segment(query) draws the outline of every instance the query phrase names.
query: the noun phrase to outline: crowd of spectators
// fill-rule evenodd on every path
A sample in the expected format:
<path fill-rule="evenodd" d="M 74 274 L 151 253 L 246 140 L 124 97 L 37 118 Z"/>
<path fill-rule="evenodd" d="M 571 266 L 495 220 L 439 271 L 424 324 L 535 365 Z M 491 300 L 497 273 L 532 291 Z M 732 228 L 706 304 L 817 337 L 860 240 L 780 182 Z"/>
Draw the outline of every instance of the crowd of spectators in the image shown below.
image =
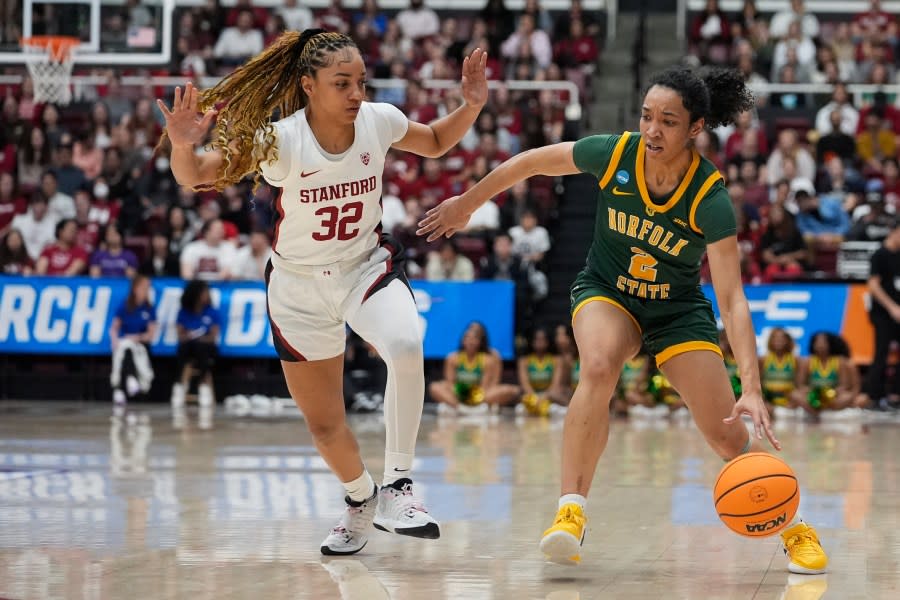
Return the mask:
<path fill-rule="evenodd" d="M 412 119 L 426 123 L 455 109 L 462 101 L 458 89 L 440 90 L 422 85 L 428 79 L 459 80 L 462 59 L 477 47 L 487 48 L 489 80 L 575 81 L 586 95 L 591 74 L 599 58 L 599 24 L 576 0 L 569 11 L 552 16 L 533 0 L 520 12 L 509 11 L 502 0 L 487 0 L 481 12 L 437 14 L 418 0 L 398 12 L 381 10 L 375 0 L 366 0 L 358 10 L 344 9 L 340 0 L 321 10 L 312 10 L 293 0 L 276 7 L 262 7 L 240 0 L 230 9 L 213 2 L 176 9 L 174 58 L 166 70 L 91 70 L 106 77 L 106 84 L 79 89 L 78 103 L 67 108 L 34 102 L 33 82 L 26 77 L 22 85 L 0 87 L 3 113 L 0 139 L 0 271 L 9 274 L 127 276 L 134 273 L 210 280 L 262 278 L 275 214 L 271 204 L 276 192 L 264 183 L 245 182 L 221 192 L 195 191 L 178 186 L 169 170 L 168 148 L 159 142 L 163 121 L 152 99 L 171 96 L 171 89 L 121 85 L 122 74 L 177 75 L 187 79 L 224 75 L 268 45 L 283 31 L 318 26 L 348 34 L 357 42 L 373 79 L 405 79 L 406 87 L 370 87 L 370 100 L 395 103 Z M 539 92 L 512 90 L 502 84 L 491 92 L 488 105 L 460 144 L 438 160 L 392 151 L 387 156 L 383 184 L 384 228 L 407 246 L 409 276 L 437 280 L 469 280 L 480 277 L 518 280 L 525 293 L 521 306 L 548 293 L 543 259 L 551 244 L 548 228 L 552 224 L 557 199 L 552 178 L 534 178 L 493 199 L 474 215 L 467 231 L 450 242 L 430 245 L 415 235 L 416 224 L 427 209 L 471 186 L 507 158 L 526 149 L 560 141 L 570 133 L 564 114 L 569 92 L 547 89 Z M 128 2 L 103 31 L 147 20 L 140 3 Z"/>
<path fill-rule="evenodd" d="M 827 83 L 831 93 L 758 92 L 756 110 L 742 115 L 736 126 L 718 129 L 699 144 L 701 151 L 719 166 L 729 183 L 739 223 L 739 237 L 744 254 L 745 280 L 754 282 L 816 274 L 835 275 L 838 250 L 847 241 L 881 242 L 887 235 L 896 217 L 900 195 L 897 154 L 900 119 L 896 94 L 888 90 L 857 94 L 848 93 L 848 84 L 895 84 L 900 50 L 897 17 L 883 11 L 879 0 L 871 0 L 869 9 L 850 18 L 845 14 L 811 14 L 802 0 L 786 1 L 787 9 L 773 14 L 761 14 L 752 0 L 747 0 L 739 14 L 726 14 L 715 0 L 708 1 L 704 10 L 692 16 L 688 36 L 693 61 L 738 67 L 750 84 Z"/>

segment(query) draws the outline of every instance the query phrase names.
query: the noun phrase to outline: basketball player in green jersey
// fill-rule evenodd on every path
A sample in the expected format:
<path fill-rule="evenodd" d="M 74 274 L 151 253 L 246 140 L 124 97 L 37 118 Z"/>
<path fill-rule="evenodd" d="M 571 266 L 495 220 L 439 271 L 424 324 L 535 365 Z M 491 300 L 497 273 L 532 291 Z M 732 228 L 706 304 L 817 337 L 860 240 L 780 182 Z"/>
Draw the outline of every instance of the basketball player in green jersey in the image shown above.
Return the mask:
<path fill-rule="evenodd" d="M 578 563 L 585 530 L 584 506 L 597 463 L 607 443 L 609 428 L 609 400 L 625 361 L 637 354 L 643 342 L 686 403 L 711 448 L 726 461 L 748 451 L 762 451 L 763 435 L 779 450 L 762 396 L 756 349 L 756 339 L 741 281 L 735 217 L 730 199 L 717 169 L 694 149 L 694 140 L 705 129 L 733 122 L 740 112 L 753 108 L 753 99 L 738 72 L 718 69 L 698 74 L 682 67 L 656 74 L 642 102 L 639 132 L 619 135 L 598 135 L 526 151 L 506 161 L 469 190 L 429 211 L 420 224 L 419 233 L 433 240 L 462 230 L 477 207 L 515 183 L 533 175 L 562 176 L 588 172 L 599 180 L 598 212 L 593 242 L 584 268 L 572 286 L 573 327 L 581 358 L 581 379 L 569 406 L 563 433 L 561 497 L 556 518 L 541 540 L 541 549 L 552 562 Z M 781 534 L 792 573 L 824 573 L 828 560 L 813 528 L 798 519 Z M 699 284 L 700 258 L 707 252 L 714 288 L 740 370 L 742 397 L 736 402 L 717 341 L 716 320 Z M 756 440 L 741 421 L 741 414 L 752 417 Z"/>

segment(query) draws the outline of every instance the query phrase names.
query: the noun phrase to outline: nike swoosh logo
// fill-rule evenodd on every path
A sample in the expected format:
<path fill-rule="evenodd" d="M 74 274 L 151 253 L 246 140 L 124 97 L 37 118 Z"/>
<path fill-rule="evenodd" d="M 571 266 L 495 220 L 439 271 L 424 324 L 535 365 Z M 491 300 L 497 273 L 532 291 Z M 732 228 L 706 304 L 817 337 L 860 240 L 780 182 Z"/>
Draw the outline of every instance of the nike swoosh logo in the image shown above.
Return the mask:
<path fill-rule="evenodd" d="M 310 173 L 301 172 L 300 176 L 303 178 L 313 175 L 321 171 L 322 170 L 316 170 L 318 171 L 308 172 Z"/>
<path fill-rule="evenodd" d="M 399 469 L 395 467 L 395 468 L 392 469 L 396 472 L 407 472 L 410 470 L 408 469 Z"/>
<path fill-rule="evenodd" d="M 613 195 L 618 196 L 631 196 L 636 194 L 633 192 L 628 192 L 620 190 L 619 190 L 618 186 L 614 187 L 612 191 Z"/>

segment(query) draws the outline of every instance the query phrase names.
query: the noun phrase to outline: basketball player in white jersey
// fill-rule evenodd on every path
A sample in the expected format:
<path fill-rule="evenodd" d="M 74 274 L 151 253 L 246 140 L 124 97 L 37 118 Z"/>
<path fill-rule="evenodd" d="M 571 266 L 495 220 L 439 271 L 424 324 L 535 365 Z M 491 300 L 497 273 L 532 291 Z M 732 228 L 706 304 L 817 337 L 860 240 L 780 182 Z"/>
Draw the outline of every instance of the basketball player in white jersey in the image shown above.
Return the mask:
<path fill-rule="evenodd" d="M 394 105 L 365 102 L 366 66 L 350 37 L 321 30 L 285 33 L 271 47 L 201 95 L 189 82 L 182 93 L 177 87 L 172 110 L 159 100 L 172 146 L 172 169 L 180 185 L 220 189 L 255 171 L 280 189 L 272 259 L 267 272 L 269 315 L 275 344 L 291 394 L 303 413 L 318 450 L 346 489 L 346 511 L 320 547 L 323 554 L 354 554 L 364 547 L 373 522 L 378 529 L 423 538 L 439 538 L 439 526 L 414 495 L 410 475 L 424 396 L 422 336 L 414 299 L 403 271 L 401 248 L 381 231 L 382 170 L 387 150 L 392 147 L 424 156 L 439 157 L 456 144 L 471 127 L 487 99 L 486 54 L 478 48 L 462 64 L 463 107 L 429 125 L 412 122 Z M 377 486 L 363 464 L 355 438 L 346 423 L 342 394 L 342 374 L 346 323 L 372 345 L 387 364 L 388 379 L 385 397 L 386 450 L 382 486 Z M 213 147 L 197 152 L 215 118 L 216 126 Z M 270 122 L 274 110 L 287 118 Z"/>

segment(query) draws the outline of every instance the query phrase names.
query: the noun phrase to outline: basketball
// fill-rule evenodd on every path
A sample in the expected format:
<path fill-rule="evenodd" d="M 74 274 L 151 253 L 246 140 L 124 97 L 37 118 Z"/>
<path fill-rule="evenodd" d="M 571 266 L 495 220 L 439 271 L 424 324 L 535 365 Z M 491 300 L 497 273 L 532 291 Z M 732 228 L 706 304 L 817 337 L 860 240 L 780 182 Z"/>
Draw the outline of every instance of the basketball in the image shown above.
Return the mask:
<path fill-rule="evenodd" d="M 743 454 L 725 465 L 718 476 L 714 488 L 714 500 L 717 513 L 726 526 L 741 535 L 749 537 L 767 537 L 775 534 L 791 523 L 798 509 L 800 496 L 796 476 L 790 467 L 778 457 L 762 452 Z"/>

